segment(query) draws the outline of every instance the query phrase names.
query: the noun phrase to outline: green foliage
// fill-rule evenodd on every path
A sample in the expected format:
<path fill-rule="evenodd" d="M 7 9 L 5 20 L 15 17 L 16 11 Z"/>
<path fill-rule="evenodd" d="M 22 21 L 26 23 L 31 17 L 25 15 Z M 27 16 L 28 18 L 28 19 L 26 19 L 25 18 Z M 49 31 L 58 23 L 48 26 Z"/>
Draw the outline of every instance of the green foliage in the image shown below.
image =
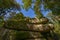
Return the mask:
<path fill-rule="evenodd" d="M 4 21 L 3 17 L 0 17 L 0 27 L 2 27 L 4 23 Z"/>
<path fill-rule="evenodd" d="M 41 7 L 40 3 L 41 5 L 41 0 L 36 0 L 36 2 L 34 2 L 34 9 L 36 16 L 36 17 L 40 19 L 42 16 L 43 18 L 43 16 L 40 9 L 41 8 L 40 5 Z"/>
<path fill-rule="evenodd" d="M 44 0 L 44 5 L 45 9 L 50 9 L 53 13 L 55 15 L 60 15 L 60 11 L 59 13 L 60 7 L 60 0 Z"/>
<path fill-rule="evenodd" d="M 16 35 L 14 40 L 25 40 L 23 39 L 28 38 L 32 35 L 29 34 L 29 32 L 19 31 L 21 32 L 16 32 L 16 34 L 14 35 Z"/>
<path fill-rule="evenodd" d="M 34 0 L 36 1 L 31 0 L 25 1 L 27 0 L 23 0 L 23 5 L 24 3 L 23 7 L 28 10 L 30 8 L 32 8 L 33 9 L 36 15 L 36 17 L 40 19 L 42 16 L 43 18 L 42 12 L 41 14 L 40 8 L 41 0 Z M 33 4 L 35 5 L 32 5 Z M 33 6 L 34 7 L 32 7 L 32 6 Z"/>
<path fill-rule="evenodd" d="M 22 0 L 23 4 L 24 3 L 23 7 L 27 10 L 31 7 L 32 3 L 32 0 Z"/>
<path fill-rule="evenodd" d="M 15 14 L 17 15 L 13 17 L 18 20 L 21 19 L 19 20 L 24 20 L 24 15 L 21 13 L 17 13 L 19 14 Z"/>
<path fill-rule="evenodd" d="M 11 12 L 11 10 L 20 10 L 20 5 L 14 0 L 0 0 L 0 16 L 4 16 L 8 13 L 6 12 Z"/>
<path fill-rule="evenodd" d="M 15 7 L 17 6 L 18 8 L 17 4 L 18 5 L 16 1 L 14 0 L 0 0 L 0 8 L 9 8 L 12 7 L 10 8 Z"/>
<path fill-rule="evenodd" d="M 7 27 L 17 28 L 26 29 L 27 29 L 27 27 L 24 15 L 21 13 L 19 13 L 17 14 L 7 21 Z"/>

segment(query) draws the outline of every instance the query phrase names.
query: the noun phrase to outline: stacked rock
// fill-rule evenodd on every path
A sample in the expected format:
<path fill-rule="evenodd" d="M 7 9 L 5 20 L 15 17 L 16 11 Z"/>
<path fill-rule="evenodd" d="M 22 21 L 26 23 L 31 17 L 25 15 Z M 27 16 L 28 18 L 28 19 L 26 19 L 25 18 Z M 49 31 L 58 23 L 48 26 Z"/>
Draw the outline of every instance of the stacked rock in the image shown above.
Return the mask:
<path fill-rule="evenodd" d="M 42 32 L 46 32 L 54 29 L 54 27 L 52 23 L 50 23 L 48 18 L 44 17 L 40 18 L 42 19 L 35 18 L 31 21 L 33 26 L 33 29 L 36 30 L 40 30 Z"/>
<path fill-rule="evenodd" d="M 47 32 L 54 29 L 54 27 L 52 23 L 49 23 L 49 19 L 48 19 L 44 17 L 40 19 L 40 24 L 41 22 L 40 27 L 40 32 L 41 30 L 42 29 L 44 29 L 41 31 L 46 32 Z M 41 26 L 41 24 L 42 24 L 42 25 Z M 41 28 L 41 27 L 42 27 L 42 28 Z"/>
<path fill-rule="evenodd" d="M 32 22 L 30 24 L 28 24 L 28 26 L 31 30 L 35 30 L 40 32 L 30 32 L 30 35 L 34 35 L 31 37 L 36 38 L 36 40 L 38 40 L 38 37 L 43 37 L 43 38 L 48 37 L 47 35 L 49 34 L 51 30 L 53 30 L 54 27 L 52 23 L 50 23 L 48 18 L 43 17 L 39 19 L 36 17 L 31 19 L 29 22 Z M 42 38 L 39 38 L 39 40 L 41 40 L 41 39 L 43 40 Z M 43 34 L 41 35 L 41 34 Z M 43 35 L 43 36 L 42 35 Z"/>

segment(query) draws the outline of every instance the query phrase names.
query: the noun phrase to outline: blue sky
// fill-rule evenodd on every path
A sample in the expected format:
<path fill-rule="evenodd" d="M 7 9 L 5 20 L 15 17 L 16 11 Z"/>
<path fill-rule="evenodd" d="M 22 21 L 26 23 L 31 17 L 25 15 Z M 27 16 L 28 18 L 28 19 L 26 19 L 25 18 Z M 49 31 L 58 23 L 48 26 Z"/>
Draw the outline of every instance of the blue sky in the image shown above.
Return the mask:
<path fill-rule="evenodd" d="M 22 8 L 21 12 L 26 16 L 31 17 L 31 18 L 35 17 L 34 11 L 31 9 L 30 9 L 27 11 Z M 47 11 L 42 11 L 42 15 L 43 14 L 45 17 L 48 12 L 49 11 Z M 22 0 L 17 0 L 17 1 L 20 5 L 24 4 L 22 2 Z M 44 9 L 42 5 L 42 10 Z"/>

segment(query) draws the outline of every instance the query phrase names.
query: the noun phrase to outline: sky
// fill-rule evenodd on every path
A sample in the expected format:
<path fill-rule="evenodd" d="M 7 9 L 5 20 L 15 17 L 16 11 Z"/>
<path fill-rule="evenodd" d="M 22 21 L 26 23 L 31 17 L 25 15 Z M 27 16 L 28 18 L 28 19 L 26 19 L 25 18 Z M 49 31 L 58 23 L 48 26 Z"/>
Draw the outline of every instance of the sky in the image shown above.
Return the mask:
<path fill-rule="evenodd" d="M 25 16 L 33 18 L 35 17 L 34 11 L 31 9 L 30 9 L 27 11 L 22 8 L 21 7 L 21 11 L 24 15 Z M 42 13 L 45 17 L 48 13 L 48 11 L 42 11 Z M 23 0 L 16 0 L 21 6 L 23 4 L 22 1 Z M 42 10 L 44 10 L 43 5 L 42 6 Z"/>

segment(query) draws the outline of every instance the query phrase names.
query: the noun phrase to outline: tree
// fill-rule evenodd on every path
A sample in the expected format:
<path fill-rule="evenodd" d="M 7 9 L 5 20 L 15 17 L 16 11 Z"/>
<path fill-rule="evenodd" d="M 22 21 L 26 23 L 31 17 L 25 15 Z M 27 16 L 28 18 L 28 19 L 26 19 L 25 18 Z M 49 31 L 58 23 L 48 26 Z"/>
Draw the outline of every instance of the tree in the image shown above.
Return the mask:
<path fill-rule="evenodd" d="M 4 20 L 5 18 L 4 17 L 5 15 L 7 15 L 8 12 L 11 12 L 11 10 L 15 10 L 16 9 L 16 10 L 20 10 L 20 5 L 15 0 L 0 0 L 0 29 L 2 34 L 5 34 L 6 33 L 6 29 L 2 28 L 3 24 L 4 24 Z M 1 38 L 0 40 L 2 40 Z M 3 31 L 3 30 L 5 30 Z M 5 31 L 5 32 L 4 32 Z M 1 36 L 1 35 L 0 35 Z M 6 35 L 5 36 L 6 36 Z M 4 39 L 5 40 L 5 39 Z"/>
<path fill-rule="evenodd" d="M 60 11 L 60 7 L 59 3 L 60 5 L 60 0 L 44 0 L 44 3 L 45 9 L 48 9 L 52 11 L 53 13 L 53 15 L 60 15 L 59 9 Z"/>
<path fill-rule="evenodd" d="M 19 11 L 20 5 L 14 0 L 0 0 L 0 16 L 3 16 L 7 13 L 12 10 L 18 9 Z"/>
<path fill-rule="evenodd" d="M 15 10 L 16 9 L 19 10 L 20 6 L 15 0 L 0 0 L 0 22 L 2 20 L 3 23 L 4 17 L 5 15 L 7 15 L 7 13 L 10 11 L 11 12 L 11 10 Z M 3 19 L 3 20 L 2 20 Z"/>

